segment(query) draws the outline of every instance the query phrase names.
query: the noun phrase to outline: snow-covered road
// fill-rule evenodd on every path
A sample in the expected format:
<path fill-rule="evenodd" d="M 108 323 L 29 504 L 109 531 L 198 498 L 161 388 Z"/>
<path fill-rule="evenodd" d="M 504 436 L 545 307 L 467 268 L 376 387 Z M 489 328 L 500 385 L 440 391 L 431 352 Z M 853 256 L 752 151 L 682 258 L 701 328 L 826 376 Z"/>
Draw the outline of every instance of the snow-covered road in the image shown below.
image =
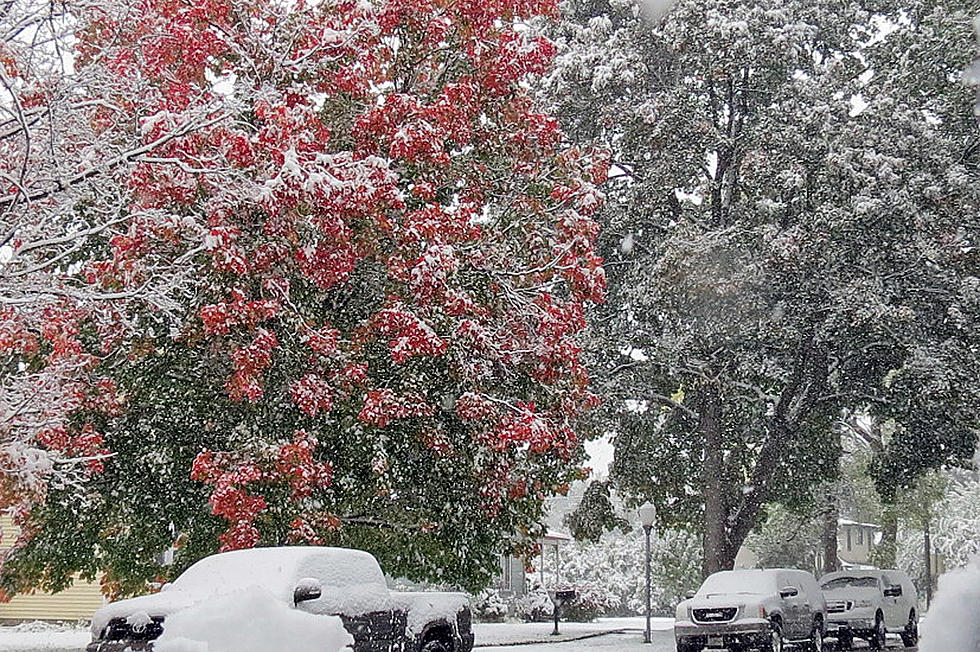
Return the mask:
<path fill-rule="evenodd" d="M 675 652 L 671 619 L 654 619 L 651 646 L 642 642 L 642 618 L 602 619 L 594 623 L 561 623 L 562 637 L 550 637 L 551 623 L 526 624 L 511 623 L 499 624 L 478 624 L 474 626 L 478 646 L 476 652 Z M 34 623 L 15 627 L 0 627 L 0 652 L 82 652 L 89 639 L 88 631 L 83 629 L 70 629 Z M 889 652 L 914 652 L 914 648 L 905 650 L 897 637 L 889 637 Z M 585 638 L 567 639 L 620 629 L 619 632 Z M 832 643 L 824 648 L 829 651 L 837 649 Z M 859 643 L 860 649 L 867 649 Z"/>

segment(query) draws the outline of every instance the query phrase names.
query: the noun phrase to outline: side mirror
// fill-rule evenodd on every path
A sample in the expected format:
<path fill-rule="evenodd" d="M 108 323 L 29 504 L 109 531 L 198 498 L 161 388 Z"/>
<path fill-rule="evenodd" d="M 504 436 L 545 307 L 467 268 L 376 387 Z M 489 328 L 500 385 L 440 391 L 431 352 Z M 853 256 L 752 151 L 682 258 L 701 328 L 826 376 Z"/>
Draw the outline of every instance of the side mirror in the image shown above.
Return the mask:
<path fill-rule="evenodd" d="M 784 599 L 794 597 L 798 595 L 798 588 L 790 586 L 787 586 L 779 590 L 780 597 Z"/>
<path fill-rule="evenodd" d="M 903 593 L 901 585 L 894 585 L 887 588 L 883 591 L 884 596 L 889 597 L 897 597 L 902 595 Z"/>
<path fill-rule="evenodd" d="M 685 599 L 692 599 L 696 596 L 696 592 L 692 590 L 689 591 L 687 591 L 684 595 Z"/>
<path fill-rule="evenodd" d="M 305 601 L 314 600 L 320 598 L 322 594 L 322 587 L 320 581 L 314 578 L 304 578 L 299 581 L 294 591 L 294 605 L 298 604 Z"/>

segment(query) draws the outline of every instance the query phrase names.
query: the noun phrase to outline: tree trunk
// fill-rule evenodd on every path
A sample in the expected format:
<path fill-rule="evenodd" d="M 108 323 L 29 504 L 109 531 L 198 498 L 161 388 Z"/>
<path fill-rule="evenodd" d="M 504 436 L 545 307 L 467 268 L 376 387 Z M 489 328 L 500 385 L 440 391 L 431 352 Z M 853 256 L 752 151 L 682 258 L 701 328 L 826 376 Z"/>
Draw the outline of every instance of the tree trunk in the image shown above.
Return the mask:
<path fill-rule="evenodd" d="M 840 570 L 840 566 L 838 554 L 838 534 L 839 506 L 837 496 L 832 485 L 829 485 L 824 495 L 823 526 L 821 536 L 822 541 L 823 561 L 822 573 L 828 573 Z"/>
<path fill-rule="evenodd" d="M 704 454 L 702 474 L 703 492 L 705 499 L 703 538 L 703 561 L 702 572 L 705 577 L 720 570 L 731 569 L 735 557 L 730 551 L 726 523 L 728 518 L 724 487 L 724 455 L 721 425 L 721 408 L 720 399 L 715 388 L 706 390 L 700 412 L 699 429 L 704 439 Z"/>
<path fill-rule="evenodd" d="M 883 530 L 881 544 L 876 550 L 874 561 L 879 568 L 896 568 L 897 559 L 897 539 L 898 521 L 897 510 L 895 506 L 886 506 L 882 515 L 882 526 Z"/>

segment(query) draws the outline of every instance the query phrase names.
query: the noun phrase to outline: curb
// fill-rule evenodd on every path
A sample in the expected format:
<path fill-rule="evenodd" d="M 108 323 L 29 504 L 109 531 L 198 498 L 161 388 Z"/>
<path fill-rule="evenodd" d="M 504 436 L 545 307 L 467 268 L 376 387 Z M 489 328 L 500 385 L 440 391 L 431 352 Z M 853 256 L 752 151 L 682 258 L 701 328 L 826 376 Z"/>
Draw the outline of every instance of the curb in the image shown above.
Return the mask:
<path fill-rule="evenodd" d="M 504 647 L 511 647 L 546 644 L 556 644 L 589 639 L 614 634 L 642 631 L 632 628 L 619 628 L 576 635 L 563 636 L 554 638 L 525 640 L 524 641 L 475 643 L 473 648 Z"/>

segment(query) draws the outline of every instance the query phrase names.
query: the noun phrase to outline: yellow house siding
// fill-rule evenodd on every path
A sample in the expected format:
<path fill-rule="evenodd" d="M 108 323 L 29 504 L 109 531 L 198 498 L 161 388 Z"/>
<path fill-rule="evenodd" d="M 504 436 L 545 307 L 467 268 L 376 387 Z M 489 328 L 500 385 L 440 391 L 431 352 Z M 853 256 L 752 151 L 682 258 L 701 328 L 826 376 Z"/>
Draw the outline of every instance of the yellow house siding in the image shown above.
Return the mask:
<path fill-rule="evenodd" d="M 8 603 L 0 603 L 0 621 L 47 620 L 62 621 L 89 620 L 97 609 L 105 603 L 98 583 L 77 579 L 74 584 L 67 589 L 55 594 L 39 592 L 17 595 Z M 8 516 L 0 517 L 0 526 L 3 534 L 0 551 L 8 549 L 16 539 L 19 531 Z"/>

